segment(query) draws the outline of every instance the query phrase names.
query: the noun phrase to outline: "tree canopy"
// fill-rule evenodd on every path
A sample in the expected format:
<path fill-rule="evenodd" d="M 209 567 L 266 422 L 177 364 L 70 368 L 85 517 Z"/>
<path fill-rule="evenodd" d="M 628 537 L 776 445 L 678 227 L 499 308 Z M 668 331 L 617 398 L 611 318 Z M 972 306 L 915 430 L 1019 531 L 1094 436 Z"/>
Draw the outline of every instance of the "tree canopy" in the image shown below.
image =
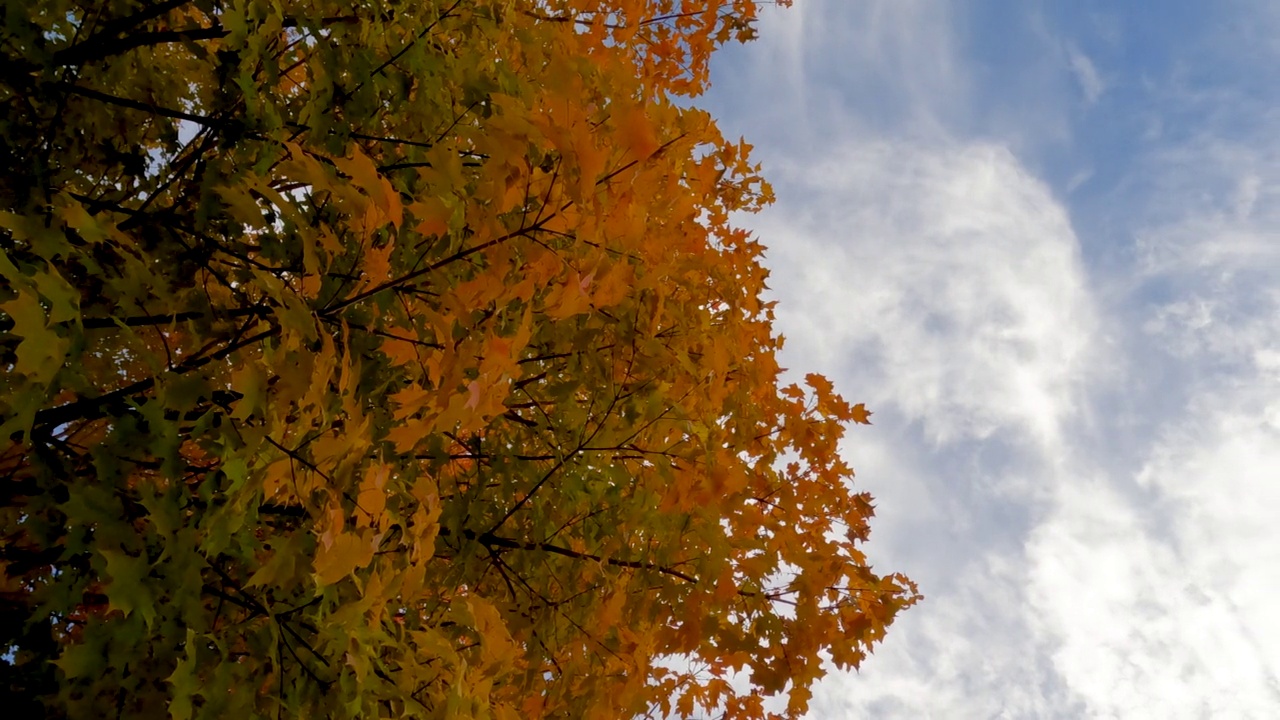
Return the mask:
<path fill-rule="evenodd" d="M 36 0 L 4 4 L 0 90 L 0 370 L 0 624 L 6 645 L 0 681 L 20 708 L 54 717 L 310 717 L 607 718 L 706 714 L 758 719 L 776 694 L 786 715 L 800 715 L 826 666 L 856 667 L 898 612 L 919 599 L 909 579 L 874 573 L 861 550 L 873 508 L 837 451 L 846 424 L 868 421 L 819 374 L 785 385 L 759 244 L 730 218 L 772 199 L 744 142 L 727 141 L 695 102 L 714 46 L 752 36 L 756 4 L 747 0 Z"/>

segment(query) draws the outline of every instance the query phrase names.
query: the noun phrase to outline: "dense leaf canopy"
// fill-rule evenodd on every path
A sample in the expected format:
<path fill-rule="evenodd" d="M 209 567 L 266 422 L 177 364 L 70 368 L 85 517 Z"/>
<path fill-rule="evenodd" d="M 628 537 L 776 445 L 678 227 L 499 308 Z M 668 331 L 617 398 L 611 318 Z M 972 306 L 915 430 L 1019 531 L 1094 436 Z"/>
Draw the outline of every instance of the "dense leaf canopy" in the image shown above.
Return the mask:
<path fill-rule="evenodd" d="M 616 717 L 706 714 L 762 718 L 769 695 L 798 715 L 825 663 L 854 667 L 917 592 L 903 576 L 874 574 L 860 549 L 872 507 L 836 451 L 846 423 L 868 419 L 819 376 L 783 387 L 759 244 L 729 219 L 771 199 L 743 143 L 727 142 L 692 100 L 704 87 L 712 48 L 751 35 L 756 8 L 745 0 L 35 0 L 4 4 L 0 203 L 0 621 L 7 646 L 0 680 L 23 711 L 70 717 Z"/>

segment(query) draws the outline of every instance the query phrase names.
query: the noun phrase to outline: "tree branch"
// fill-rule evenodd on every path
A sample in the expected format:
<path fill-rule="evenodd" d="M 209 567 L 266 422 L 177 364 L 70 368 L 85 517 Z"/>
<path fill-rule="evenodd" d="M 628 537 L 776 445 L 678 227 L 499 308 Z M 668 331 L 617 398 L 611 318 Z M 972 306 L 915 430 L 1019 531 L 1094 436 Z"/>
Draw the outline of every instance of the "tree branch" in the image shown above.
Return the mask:
<path fill-rule="evenodd" d="M 508 549 L 532 551 L 542 551 L 575 559 L 599 562 L 613 566 L 652 571 L 677 578 L 691 584 L 698 584 L 698 578 L 672 568 L 646 562 L 605 557 L 576 551 L 549 543 L 535 542 L 524 542 L 495 535 L 489 532 L 478 534 L 470 530 L 464 530 L 462 534 L 467 539 L 477 541 L 489 548 L 497 547 Z M 448 535 L 447 528 L 441 528 L 440 535 Z"/>
<path fill-rule="evenodd" d="M 108 407 L 125 403 L 128 399 L 152 389 L 158 378 L 153 376 L 95 398 L 85 398 L 37 412 L 32 426 L 33 430 L 54 427 L 78 420 L 89 420 L 103 417 Z M 239 349 L 252 345 L 279 334 L 281 328 L 277 326 L 233 343 L 210 355 L 192 358 L 173 369 L 172 374 L 184 374 L 214 361 L 222 359 Z"/>

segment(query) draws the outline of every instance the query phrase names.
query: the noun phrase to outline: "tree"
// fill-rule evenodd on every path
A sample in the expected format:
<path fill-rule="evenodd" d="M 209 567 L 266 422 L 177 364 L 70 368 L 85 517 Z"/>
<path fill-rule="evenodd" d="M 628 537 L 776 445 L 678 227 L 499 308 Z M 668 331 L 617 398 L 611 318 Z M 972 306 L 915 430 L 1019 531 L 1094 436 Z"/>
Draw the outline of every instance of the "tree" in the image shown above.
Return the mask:
<path fill-rule="evenodd" d="M 898 612 L 919 598 L 909 579 L 874 573 L 860 550 L 873 508 L 836 452 L 845 424 L 868 421 L 819 375 L 783 388 L 759 245 L 729 218 L 771 200 L 744 143 L 727 142 L 690 99 L 704 88 L 712 47 L 752 35 L 754 2 L 718 0 L 41 0 L 5 4 L 0 152 L 10 172 L 0 180 L 0 364 L 0 510 L 5 687 L 29 710 L 65 717 L 615 717 L 713 712 L 761 718 L 764 697 L 786 694 L 788 715 L 800 714 L 825 661 L 855 667 Z"/>

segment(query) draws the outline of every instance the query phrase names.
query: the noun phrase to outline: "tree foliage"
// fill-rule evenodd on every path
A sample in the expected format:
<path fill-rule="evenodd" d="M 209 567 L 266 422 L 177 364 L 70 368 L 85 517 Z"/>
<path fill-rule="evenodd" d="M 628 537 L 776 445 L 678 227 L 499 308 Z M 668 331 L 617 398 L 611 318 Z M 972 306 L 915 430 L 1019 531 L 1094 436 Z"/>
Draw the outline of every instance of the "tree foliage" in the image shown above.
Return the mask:
<path fill-rule="evenodd" d="M 836 452 L 845 424 L 868 419 L 819 376 L 783 388 L 759 245 L 729 219 L 771 199 L 743 142 L 729 142 L 689 99 L 704 88 L 712 48 L 751 35 L 756 8 L 746 0 L 35 0 L 4 4 L 0 200 L 0 548 L 4 686 L 27 710 L 68 717 L 612 717 L 705 713 L 762 718 L 765 697 L 784 694 L 787 714 L 800 714 L 825 662 L 855 667 L 897 613 L 919 597 L 907 578 L 874 574 L 860 550 L 873 508 Z"/>

